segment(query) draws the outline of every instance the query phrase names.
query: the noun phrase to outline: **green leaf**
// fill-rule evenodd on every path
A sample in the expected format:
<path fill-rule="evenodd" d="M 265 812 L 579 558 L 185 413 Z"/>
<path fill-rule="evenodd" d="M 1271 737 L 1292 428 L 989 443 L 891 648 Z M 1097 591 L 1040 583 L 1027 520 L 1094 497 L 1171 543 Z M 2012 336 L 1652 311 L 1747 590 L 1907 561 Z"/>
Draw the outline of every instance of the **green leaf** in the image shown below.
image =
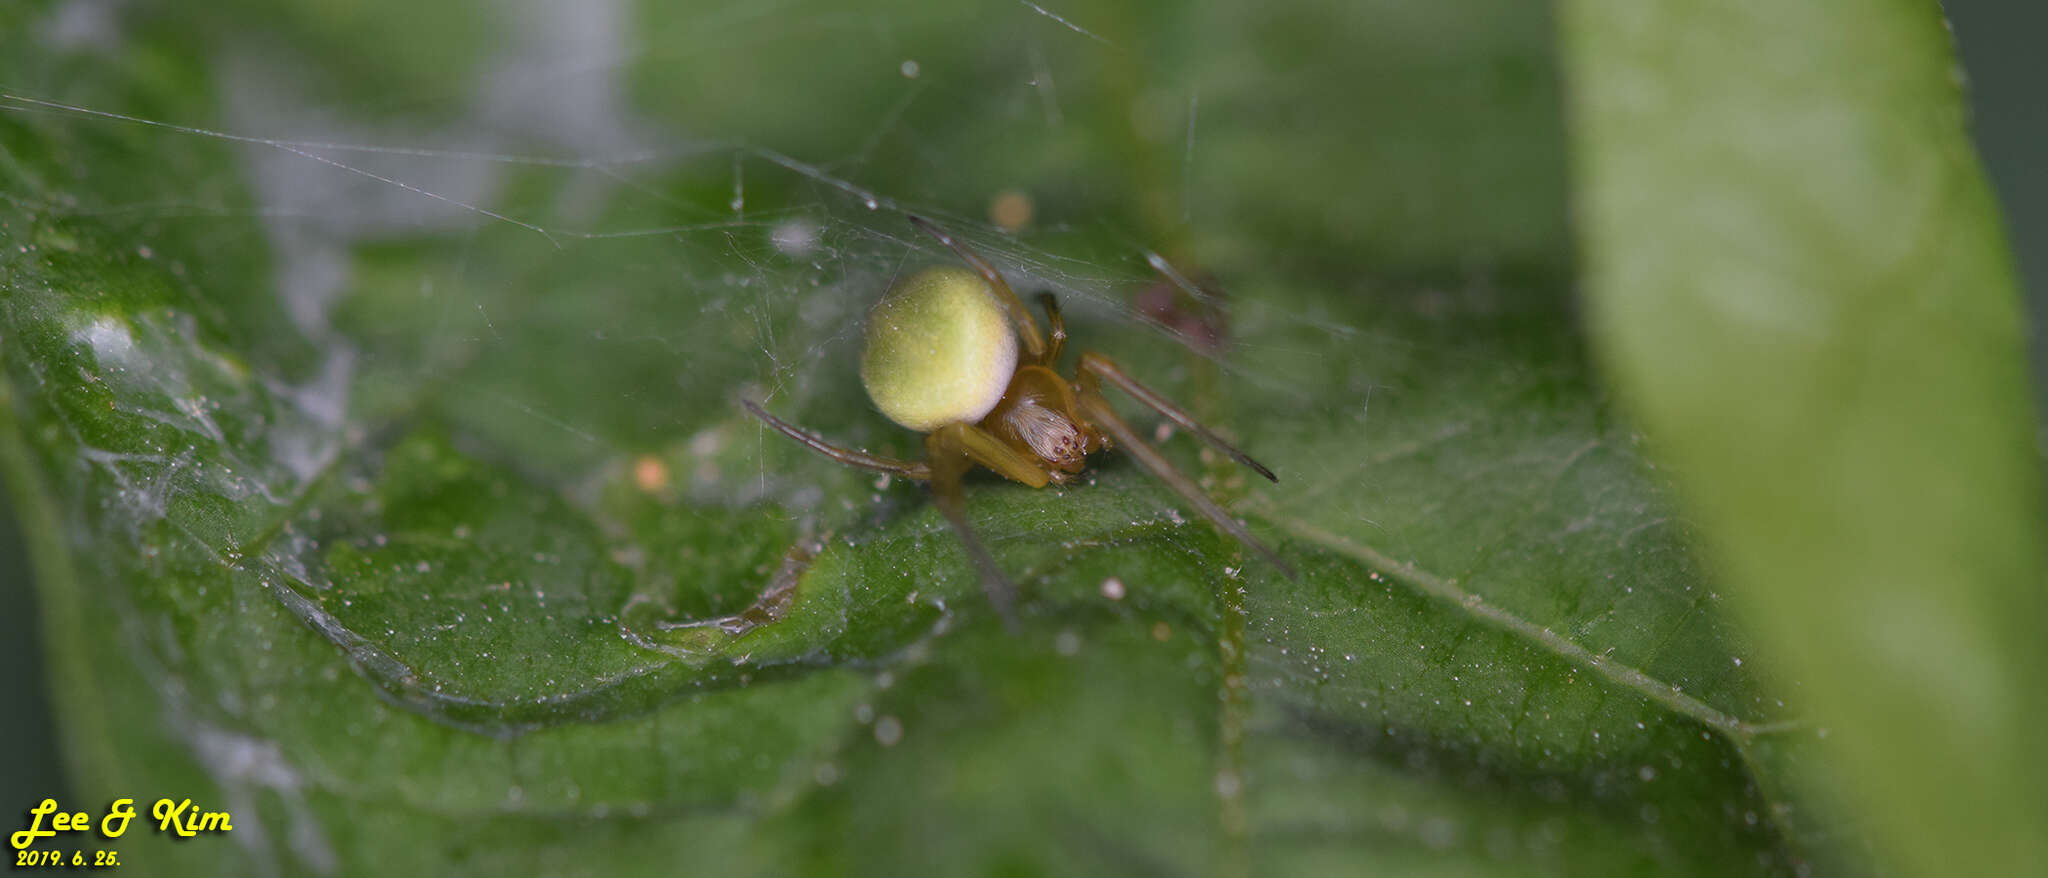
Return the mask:
<path fill-rule="evenodd" d="M 2036 731 L 2048 712 L 2041 685 L 2044 592 L 2042 480 L 2012 262 L 1965 128 L 1954 56 L 1936 4 L 1838 2 L 1808 4 L 1579 2 L 1566 5 L 1593 322 L 1607 358 L 1689 493 L 1735 604 L 1763 636 L 1762 650 L 1798 674 L 1815 719 L 1839 733 L 1825 760 L 1803 766 L 1804 780 L 1871 825 L 1884 856 L 1904 874 L 2015 874 L 2039 868 L 2048 809 Z"/>
<path fill-rule="evenodd" d="M 0 49 L 0 463 L 33 549 L 66 757 L 79 797 L 180 797 L 235 814 L 231 836 L 175 842 L 143 824 L 115 843 L 124 864 L 158 873 L 1113 873 L 1774 874 L 1853 865 L 1866 835 L 1828 796 L 1797 785 L 1841 740 L 1808 720 L 1825 670 L 1749 634 L 1689 549 L 1694 523 L 1595 374 L 1570 301 L 1564 130 L 1548 14 L 1526 3 L 1209 8 L 914 4 L 850 13 L 830 4 L 634 9 L 628 39 L 591 24 L 451 6 L 414 19 L 411 5 L 248 4 L 191 16 L 138 7 L 98 40 L 54 39 L 58 8 L 21 11 Z M 1059 294 L 1075 347 L 1106 352 L 1276 468 L 1276 487 L 1162 429 L 1162 448 L 1301 571 L 1290 579 L 1219 534 L 1124 457 L 1105 455 L 1078 485 L 1038 491 L 983 478 L 968 487 L 971 518 L 1021 593 L 1014 635 L 986 603 L 961 545 L 917 487 L 842 468 L 761 427 L 737 406 L 743 396 L 840 443 L 911 456 L 919 444 L 871 410 L 856 375 L 858 321 L 899 270 L 954 259 L 902 220 L 907 209 L 937 217 L 1025 290 Z M 1006 189 L 1029 194 L 1038 220 L 1015 234 L 973 220 Z M 1221 294 L 1181 296 L 1153 265 Z"/>

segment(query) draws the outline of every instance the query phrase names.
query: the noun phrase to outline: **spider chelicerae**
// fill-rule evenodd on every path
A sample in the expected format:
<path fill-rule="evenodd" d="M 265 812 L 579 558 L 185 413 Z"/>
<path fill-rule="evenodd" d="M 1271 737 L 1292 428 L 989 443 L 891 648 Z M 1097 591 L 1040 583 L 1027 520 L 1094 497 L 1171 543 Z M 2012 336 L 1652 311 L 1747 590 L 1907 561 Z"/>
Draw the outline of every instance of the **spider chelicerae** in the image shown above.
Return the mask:
<path fill-rule="evenodd" d="M 1033 488 L 1067 483 L 1083 470 L 1086 456 L 1118 445 L 1222 530 L 1266 557 L 1291 577 L 1294 571 L 1144 440 L 1111 406 L 1101 391 L 1106 382 L 1269 480 L 1277 482 L 1275 474 L 1096 351 L 1081 352 L 1071 381 L 1053 369 L 1067 341 L 1061 312 L 1051 292 L 1038 295 L 1050 328 L 1048 339 L 1020 298 L 991 264 L 945 231 L 913 215 L 908 220 L 958 255 L 972 270 L 951 266 L 931 267 L 902 278 L 885 293 L 868 316 L 861 367 L 863 383 L 876 408 L 896 423 L 925 434 L 925 461 L 904 461 L 839 447 L 774 416 L 749 399 L 744 407 L 772 428 L 822 454 L 849 466 L 931 483 L 933 496 L 977 565 L 985 592 L 1005 619 L 1011 618 L 1014 588 L 972 530 L 965 509 L 961 478 L 977 464 Z"/>

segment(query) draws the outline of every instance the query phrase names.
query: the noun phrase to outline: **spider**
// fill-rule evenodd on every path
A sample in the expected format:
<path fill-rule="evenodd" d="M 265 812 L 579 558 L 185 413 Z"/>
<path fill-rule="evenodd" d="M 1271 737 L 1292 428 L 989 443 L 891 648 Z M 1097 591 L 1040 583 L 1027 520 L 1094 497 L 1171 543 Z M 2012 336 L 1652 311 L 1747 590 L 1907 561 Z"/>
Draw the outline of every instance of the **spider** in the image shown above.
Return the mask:
<path fill-rule="evenodd" d="M 1062 378 L 1053 368 L 1067 341 L 1062 315 L 1051 292 L 1037 296 L 1051 328 L 1048 341 L 1019 297 L 988 261 L 938 227 L 913 214 L 908 221 L 950 249 L 973 270 L 952 266 L 930 267 L 897 281 L 872 308 L 866 327 L 860 375 L 872 402 L 891 421 L 925 434 L 925 461 L 903 461 L 839 447 L 772 415 L 750 399 L 743 406 L 771 428 L 836 461 L 854 467 L 930 483 L 935 501 L 974 559 L 986 595 L 1006 620 L 1012 619 L 1013 586 L 972 531 L 965 509 L 961 478 L 977 464 L 1032 488 L 1068 483 L 1082 471 L 1086 456 L 1118 445 L 1226 533 L 1259 552 L 1292 578 L 1293 570 L 1152 447 L 1111 407 L 1101 390 L 1105 381 L 1272 482 L 1275 474 L 1097 352 L 1081 352 L 1073 380 Z"/>

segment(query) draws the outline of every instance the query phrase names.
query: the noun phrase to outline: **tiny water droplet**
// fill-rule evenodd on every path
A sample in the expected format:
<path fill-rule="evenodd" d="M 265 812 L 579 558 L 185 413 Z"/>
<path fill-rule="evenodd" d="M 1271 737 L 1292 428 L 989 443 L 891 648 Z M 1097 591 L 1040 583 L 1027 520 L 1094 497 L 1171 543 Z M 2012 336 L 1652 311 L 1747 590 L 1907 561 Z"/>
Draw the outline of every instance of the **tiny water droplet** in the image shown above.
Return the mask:
<path fill-rule="evenodd" d="M 900 721 L 892 715 L 884 715 L 875 722 L 873 732 L 876 740 L 884 747 L 892 747 L 901 740 L 903 733 L 903 727 Z"/>

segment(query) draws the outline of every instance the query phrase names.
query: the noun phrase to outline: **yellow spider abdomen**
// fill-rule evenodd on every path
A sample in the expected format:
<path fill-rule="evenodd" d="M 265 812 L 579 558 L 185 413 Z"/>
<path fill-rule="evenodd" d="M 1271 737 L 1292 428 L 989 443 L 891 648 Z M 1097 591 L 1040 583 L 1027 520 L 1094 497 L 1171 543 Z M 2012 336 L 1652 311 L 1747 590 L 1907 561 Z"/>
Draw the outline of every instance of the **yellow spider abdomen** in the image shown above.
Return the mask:
<path fill-rule="evenodd" d="M 863 384 L 878 409 L 891 420 L 916 431 L 929 432 L 948 423 L 977 423 L 1000 401 L 1015 371 L 1019 347 L 1005 314 L 981 275 L 963 268 L 942 266 L 925 269 L 900 280 L 876 303 L 867 320 L 861 370 Z"/>

